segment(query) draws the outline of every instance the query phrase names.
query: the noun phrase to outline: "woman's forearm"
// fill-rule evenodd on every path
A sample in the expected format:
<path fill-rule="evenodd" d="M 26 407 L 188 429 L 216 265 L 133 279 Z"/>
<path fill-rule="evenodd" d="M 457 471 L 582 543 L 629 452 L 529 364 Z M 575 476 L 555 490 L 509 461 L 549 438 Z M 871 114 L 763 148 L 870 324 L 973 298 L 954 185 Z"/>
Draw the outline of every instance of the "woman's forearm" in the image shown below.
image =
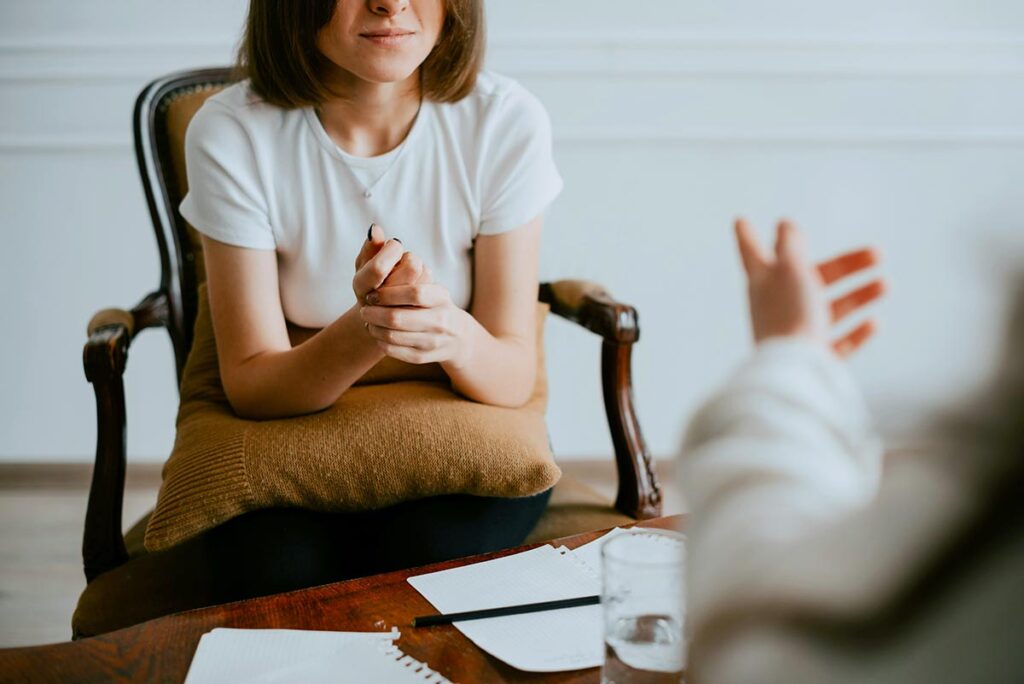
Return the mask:
<path fill-rule="evenodd" d="M 464 351 L 459 358 L 443 362 L 442 367 L 450 377 L 454 389 L 466 397 L 479 402 L 498 406 L 517 407 L 526 403 L 532 395 L 536 378 L 536 340 L 521 337 L 493 335 L 468 312 L 464 312 Z"/>
<path fill-rule="evenodd" d="M 272 419 L 312 413 L 330 406 L 350 387 L 384 356 L 365 329 L 357 308 L 353 307 L 331 324 L 300 344 L 286 351 L 265 352 L 245 360 L 233 371 L 230 386 L 225 377 L 225 388 L 233 408 L 240 417 L 251 419 Z"/>

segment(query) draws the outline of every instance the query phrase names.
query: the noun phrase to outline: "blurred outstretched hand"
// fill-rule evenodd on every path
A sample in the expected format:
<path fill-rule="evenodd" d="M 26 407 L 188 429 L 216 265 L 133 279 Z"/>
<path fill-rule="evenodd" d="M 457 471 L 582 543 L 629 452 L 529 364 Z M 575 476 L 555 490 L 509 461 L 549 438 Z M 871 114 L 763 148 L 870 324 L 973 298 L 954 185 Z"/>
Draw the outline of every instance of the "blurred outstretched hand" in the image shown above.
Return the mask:
<path fill-rule="evenodd" d="M 735 228 L 741 259 L 748 279 L 750 308 L 754 338 L 757 343 L 772 337 L 801 336 L 813 339 L 831 347 L 838 356 L 845 358 L 861 347 L 876 331 L 877 323 L 869 318 L 834 340 L 833 326 L 881 297 L 885 291 L 884 280 L 876 279 L 843 295 L 830 299 L 827 291 L 829 287 L 876 265 L 879 259 L 877 251 L 868 248 L 851 251 L 815 265 L 809 258 L 804 237 L 792 222 L 784 220 L 778 224 L 774 253 L 767 253 L 762 247 L 750 223 L 744 219 L 737 219 Z"/>

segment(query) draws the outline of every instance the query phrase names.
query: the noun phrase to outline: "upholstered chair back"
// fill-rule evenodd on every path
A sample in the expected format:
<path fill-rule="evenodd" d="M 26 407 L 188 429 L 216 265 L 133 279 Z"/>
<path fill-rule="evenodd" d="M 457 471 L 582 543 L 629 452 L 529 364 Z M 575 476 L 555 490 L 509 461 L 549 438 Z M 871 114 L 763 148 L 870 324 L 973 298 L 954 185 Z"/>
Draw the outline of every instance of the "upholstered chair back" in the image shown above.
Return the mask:
<path fill-rule="evenodd" d="M 161 285 L 168 296 L 168 328 L 174 345 L 179 381 L 190 348 L 197 307 L 197 287 L 206 279 L 202 246 L 198 232 L 181 216 L 178 208 L 188 189 L 184 145 L 186 132 L 192 118 L 207 99 L 220 91 L 232 82 L 231 69 L 223 68 L 189 72 L 154 82 L 140 97 L 136 105 L 136 145 L 140 169 L 161 252 L 162 278 Z M 138 144 L 141 140 L 150 144 Z"/>

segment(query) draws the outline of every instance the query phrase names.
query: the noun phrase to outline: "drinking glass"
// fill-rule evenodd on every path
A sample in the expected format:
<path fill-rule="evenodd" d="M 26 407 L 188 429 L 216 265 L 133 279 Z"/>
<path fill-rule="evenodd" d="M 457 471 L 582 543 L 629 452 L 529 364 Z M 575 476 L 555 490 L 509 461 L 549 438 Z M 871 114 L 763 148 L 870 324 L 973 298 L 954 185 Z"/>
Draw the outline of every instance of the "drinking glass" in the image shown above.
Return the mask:
<path fill-rule="evenodd" d="M 601 600 L 604 620 L 605 661 L 602 671 L 602 684 L 677 684 L 683 681 L 685 662 L 683 631 L 684 623 L 685 536 L 676 532 L 635 528 L 608 541 L 601 548 L 603 583 Z"/>

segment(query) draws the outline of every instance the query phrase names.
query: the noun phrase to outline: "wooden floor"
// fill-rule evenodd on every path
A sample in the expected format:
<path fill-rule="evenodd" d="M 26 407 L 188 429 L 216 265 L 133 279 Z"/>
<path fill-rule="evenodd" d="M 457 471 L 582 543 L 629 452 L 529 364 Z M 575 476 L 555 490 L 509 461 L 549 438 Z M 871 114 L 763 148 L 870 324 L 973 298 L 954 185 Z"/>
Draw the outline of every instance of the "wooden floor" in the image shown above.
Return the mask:
<path fill-rule="evenodd" d="M 85 466 L 39 467 L 0 466 L 0 647 L 31 645 L 62 641 L 70 639 L 70 620 L 78 595 L 85 586 L 80 553 L 82 529 L 86 504 L 89 468 Z M 151 465 L 129 469 L 124 506 L 124 521 L 133 522 L 154 505 L 159 481 L 159 468 Z M 563 470 L 613 498 L 616 480 L 610 457 L 607 461 L 574 461 L 562 463 Z M 665 493 L 665 514 L 682 513 L 684 505 L 666 464 L 659 463 L 659 477 Z"/>

